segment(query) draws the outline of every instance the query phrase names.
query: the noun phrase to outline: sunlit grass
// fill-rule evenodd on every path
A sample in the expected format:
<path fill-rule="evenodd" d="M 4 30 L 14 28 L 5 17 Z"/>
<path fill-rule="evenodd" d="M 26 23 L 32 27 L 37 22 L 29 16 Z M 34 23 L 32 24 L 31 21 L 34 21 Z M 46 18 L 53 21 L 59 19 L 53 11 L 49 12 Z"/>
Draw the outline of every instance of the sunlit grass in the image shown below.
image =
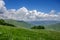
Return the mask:
<path fill-rule="evenodd" d="M 0 40 L 60 40 L 60 32 L 53 31 L 43 30 L 36 30 L 32 29 L 34 30 L 31 29 L 19 28 L 7 26 L 2 26 L 1 24 L 0 29 Z"/>

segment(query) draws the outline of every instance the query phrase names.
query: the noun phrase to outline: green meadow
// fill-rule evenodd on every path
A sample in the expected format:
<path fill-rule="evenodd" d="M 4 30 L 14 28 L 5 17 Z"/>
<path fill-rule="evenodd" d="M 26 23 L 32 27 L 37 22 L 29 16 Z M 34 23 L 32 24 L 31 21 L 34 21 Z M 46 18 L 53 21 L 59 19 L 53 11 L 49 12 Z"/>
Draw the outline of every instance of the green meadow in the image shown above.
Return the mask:
<path fill-rule="evenodd" d="M 23 21 L 12 21 L 10 20 L 10 21 L 5 21 L 5 20 L 2 20 L 2 19 L 0 20 L 0 40 L 60 40 L 60 31 L 57 31 L 57 30 L 49 30 L 44 27 L 44 26 L 33 26 L 32 28 L 30 28 L 31 27 L 30 25 L 32 24 L 30 24 L 28 25 L 29 24 Z M 28 27 L 26 27 L 27 25 Z M 42 30 L 41 28 L 43 28 Z M 18 26 L 20 26 L 18 27 Z M 18 24 L 19 24 L 19 25 Z M 18 26 L 17 25 L 18 25 Z M 25 27 L 24 27 L 25 26 Z"/>
<path fill-rule="evenodd" d="M 20 28 L 22 27 L 18 28 L 19 27 L 15 28 L 17 27 L 6 26 L 0 25 L 0 40 L 60 40 L 60 32 L 53 31 L 41 29 L 40 30 L 34 29 Z"/>

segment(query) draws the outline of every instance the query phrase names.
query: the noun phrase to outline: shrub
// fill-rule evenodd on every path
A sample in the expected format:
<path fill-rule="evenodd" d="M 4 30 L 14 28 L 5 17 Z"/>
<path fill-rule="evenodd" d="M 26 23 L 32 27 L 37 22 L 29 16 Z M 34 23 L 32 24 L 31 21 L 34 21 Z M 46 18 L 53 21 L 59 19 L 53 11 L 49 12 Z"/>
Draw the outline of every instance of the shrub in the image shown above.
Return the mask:
<path fill-rule="evenodd" d="M 34 26 L 30 29 L 45 29 L 45 27 L 43 26 L 38 25 L 40 26 Z"/>

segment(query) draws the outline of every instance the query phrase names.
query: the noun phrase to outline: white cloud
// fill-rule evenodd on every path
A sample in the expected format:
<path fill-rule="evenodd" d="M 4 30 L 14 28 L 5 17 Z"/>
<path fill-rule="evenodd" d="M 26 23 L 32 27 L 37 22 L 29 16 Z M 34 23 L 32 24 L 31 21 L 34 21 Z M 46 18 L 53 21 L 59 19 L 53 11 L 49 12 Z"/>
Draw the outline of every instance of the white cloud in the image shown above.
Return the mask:
<path fill-rule="evenodd" d="M 58 13 L 55 12 L 55 10 L 51 10 L 49 13 L 39 12 L 36 10 L 29 10 L 25 7 L 19 8 L 18 10 L 14 9 L 11 9 L 7 10 L 7 7 L 6 9 L 5 4 L 3 0 L 0 0 L 0 18 L 11 19 L 19 20 L 30 21 L 34 21 L 47 20 L 58 20 L 59 22 L 60 18 L 59 15 L 60 17 L 60 12 Z"/>
<path fill-rule="evenodd" d="M 3 8 L 5 4 L 3 0 L 0 0 L 0 9 L 2 6 Z"/>

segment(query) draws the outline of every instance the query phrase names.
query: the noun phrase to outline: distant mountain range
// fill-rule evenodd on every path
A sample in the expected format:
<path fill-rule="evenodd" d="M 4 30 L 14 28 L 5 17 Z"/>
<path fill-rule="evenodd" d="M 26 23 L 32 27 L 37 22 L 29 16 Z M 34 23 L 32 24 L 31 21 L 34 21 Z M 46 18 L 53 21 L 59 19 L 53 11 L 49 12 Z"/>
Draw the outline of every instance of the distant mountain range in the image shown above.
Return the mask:
<path fill-rule="evenodd" d="M 30 23 L 34 25 L 48 25 L 58 23 L 60 23 L 60 21 L 27 21 Z"/>

